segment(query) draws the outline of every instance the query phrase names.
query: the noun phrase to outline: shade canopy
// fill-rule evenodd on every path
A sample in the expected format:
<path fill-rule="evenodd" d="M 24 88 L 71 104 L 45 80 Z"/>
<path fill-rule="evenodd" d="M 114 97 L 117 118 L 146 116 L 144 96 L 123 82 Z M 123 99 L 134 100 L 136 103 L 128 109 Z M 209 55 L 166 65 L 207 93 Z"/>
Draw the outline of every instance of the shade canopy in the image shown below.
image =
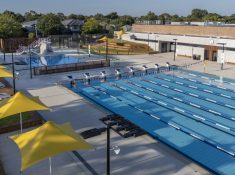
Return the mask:
<path fill-rule="evenodd" d="M 0 65 L 0 69 L 5 69 L 6 67 L 2 65 Z"/>
<path fill-rule="evenodd" d="M 13 74 L 9 71 L 0 67 L 0 77 L 4 78 L 5 76 L 5 78 L 9 77 L 13 77 Z"/>
<path fill-rule="evenodd" d="M 40 110 L 48 110 L 48 107 L 41 102 L 38 97 L 35 97 L 27 95 L 22 92 L 17 92 L 15 95 L 8 99 L 4 100 L 1 102 L 0 103 L 0 119 L 9 116 L 20 113 L 24 112 Z"/>
<path fill-rule="evenodd" d="M 122 30 L 115 33 L 118 35 L 122 35 L 127 34 Z"/>
<path fill-rule="evenodd" d="M 21 171 L 22 171 L 31 166 L 43 160 L 58 154 L 69 151 L 86 149 L 90 149 L 95 148 L 89 144 L 77 134 L 75 132 L 69 123 L 67 123 L 60 125 L 54 123 L 48 120 L 45 124 L 38 128 L 28 132 L 22 134 L 16 135 L 10 137 L 17 145 L 21 153 Z"/>
<path fill-rule="evenodd" d="M 105 36 L 101 38 L 97 41 L 107 41 L 109 39 Z"/>

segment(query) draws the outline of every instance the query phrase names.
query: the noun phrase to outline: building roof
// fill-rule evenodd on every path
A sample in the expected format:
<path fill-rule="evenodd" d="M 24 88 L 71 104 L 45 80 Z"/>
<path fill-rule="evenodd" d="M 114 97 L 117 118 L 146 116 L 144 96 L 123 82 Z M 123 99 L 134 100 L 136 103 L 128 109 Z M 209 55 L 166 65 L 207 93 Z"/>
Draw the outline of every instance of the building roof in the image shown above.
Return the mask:
<path fill-rule="evenodd" d="M 183 25 L 145 25 L 133 24 L 132 27 L 132 32 L 139 33 L 154 33 L 172 35 L 185 35 L 194 36 L 213 37 L 234 38 L 235 38 L 235 27 L 233 26 L 203 26 Z"/>
<path fill-rule="evenodd" d="M 83 25 L 84 23 L 84 21 L 76 19 L 66 19 L 68 20 L 63 20 L 62 23 L 64 26 L 73 25 Z"/>
<path fill-rule="evenodd" d="M 32 20 L 34 21 L 29 21 L 22 23 L 22 26 L 31 26 L 36 25 L 38 21 L 36 20 Z"/>

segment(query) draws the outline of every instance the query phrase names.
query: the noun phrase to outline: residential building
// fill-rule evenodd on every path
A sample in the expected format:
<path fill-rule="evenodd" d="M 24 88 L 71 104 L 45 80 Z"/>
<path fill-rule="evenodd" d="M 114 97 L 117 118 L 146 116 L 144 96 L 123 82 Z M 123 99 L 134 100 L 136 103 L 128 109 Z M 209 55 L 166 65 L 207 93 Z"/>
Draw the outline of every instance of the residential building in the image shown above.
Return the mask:
<path fill-rule="evenodd" d="M 22 27 L 24 28 L 29 32 L 35 32 L 36 31 L 37 21 L 38 20 L 32 20 L 34 21 L 30 21 L 22 23 Z"/>
<path fill-rule="evenodd" d="M 77 33 L 79 33 L 80 32 L 83 25 L 84 25 L 84 21 L 76 19 L 68 19 L 63 21 L 62 22 L 62 23 L 68 31 L 72 33 L 72 34 Z"/>

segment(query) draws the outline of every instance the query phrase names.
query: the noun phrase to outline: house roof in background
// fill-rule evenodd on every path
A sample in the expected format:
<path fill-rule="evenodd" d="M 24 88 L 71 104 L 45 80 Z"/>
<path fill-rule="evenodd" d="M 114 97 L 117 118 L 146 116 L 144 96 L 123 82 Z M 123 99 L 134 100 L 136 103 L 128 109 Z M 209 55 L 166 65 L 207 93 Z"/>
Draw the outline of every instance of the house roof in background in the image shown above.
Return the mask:
<path fill-rule="evenodd" d="M 28 21 L 21 24 L 24 26 L 31 26 L 36 25 L 38 21 L 36 20 L 32 20 L 34 21 Z"/>
<path fill-rule="evenodd" d="M 66 26 L 71 25 L 83 25 L 84 23 L 84 21 L 83 20 L 73 19 L 69 19 L 62 21 L 62 24 Z"/>

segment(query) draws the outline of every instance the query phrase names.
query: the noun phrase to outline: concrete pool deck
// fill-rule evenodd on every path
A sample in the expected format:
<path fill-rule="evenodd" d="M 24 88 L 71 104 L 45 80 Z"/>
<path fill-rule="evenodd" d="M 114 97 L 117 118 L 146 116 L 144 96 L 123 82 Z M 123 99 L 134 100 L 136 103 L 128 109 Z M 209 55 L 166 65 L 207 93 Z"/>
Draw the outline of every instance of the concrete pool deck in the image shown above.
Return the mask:
<path fill-rule="evenodd" d="M 172 64 L 174 63 L 167 58 L 172 57 L 172 53 L 168 54 L 125 56 L 113 56 L 117 60 L 112 63 L 113 67 L 100 69 L 50 75 L 33 77 L 33 80 L 29 79 L 29 71 L 21 71 L 20 79 L 16 81 L 16 86 L 18 90 L 23 90 L 40 97 L 40 99 L 52 109 L 52 112 L 44 111 L 40 113 L 48 120 L 52 120 L 58 123 L 71 122 L 77 133 L 90 128 L 104 126 L 98 119 L 106 115 L 108 112 L 88 101 L 82 97 L 74 93 L 63 87 L 57 85 L 58 82 L 65 80 L 67 75 L 72 75 L 76 78 L 82 77 L 82 73 L 89 72 L 93 75 L 99 75 L 100 70 L 105 70 L 109 73 L 113 73 L 116 67 L 126 70 L 128 66 L 133 66 L 139 68 L 144 64 L 152 68 L 156 62 L 163 66 L 167 60 Z M 169 148 L 147 136 L 138 137 L 138 138 L 123 139 L 112 131 L 111 136 L 111 145 L 118 145 L 121 149 L 121 153 L 117 156 L 111 153 L 111 166 L 112 174 L 144 175 L 167 174 L 165 175 L 178 174 L 176 175 L 210 174 L 208 172 Z M 105 133 L 99 136 L 86 140 L 97 147 L 96 150 L 82 151 L 78 151 L 81 155 L 91 166 L 98 174 L 105 174 L 105 160 L 106 136 Z M 0 150 L 0 159 L 6 163 L 4 167 L 9 175 L 18 174 L 19 166 L 19 153 L 11 142 L 6 141 L 6 136 L 2 135 L 0 138 L 1 145 Z M 71 157 L 70 153 L 66 153 L 58 156 L 54 159 L 55 166 L 53 167 L 55 174 L 59 174 L 62 167 L 72 167 L 63 170 L 64 175 L 80 174 L 91 174 L 84 169 L 83 165 L 74 165 L 74 161 Z M 231 79 L 235 72 L 235 66 L 231 65 L 225 65 L 225 70 L 219 72 L 220 65 L 216 63 L 208 63 L 207 70 L 220 76 L 225 76 Z M 38 171 L 38 167 L 46 172 L 41 174 L 47 174 L 48 168 L 47 159 L 24 173 L 27 174 Z M 176 63 L 180 65 L 195 63 L 196 61 L 186 58 L 177 58 Z M 203 71 L 203 64 L 199 64 L 189 68 L 193 70 Z M 6 165 L 9 161 L 11 166 Z"/>

